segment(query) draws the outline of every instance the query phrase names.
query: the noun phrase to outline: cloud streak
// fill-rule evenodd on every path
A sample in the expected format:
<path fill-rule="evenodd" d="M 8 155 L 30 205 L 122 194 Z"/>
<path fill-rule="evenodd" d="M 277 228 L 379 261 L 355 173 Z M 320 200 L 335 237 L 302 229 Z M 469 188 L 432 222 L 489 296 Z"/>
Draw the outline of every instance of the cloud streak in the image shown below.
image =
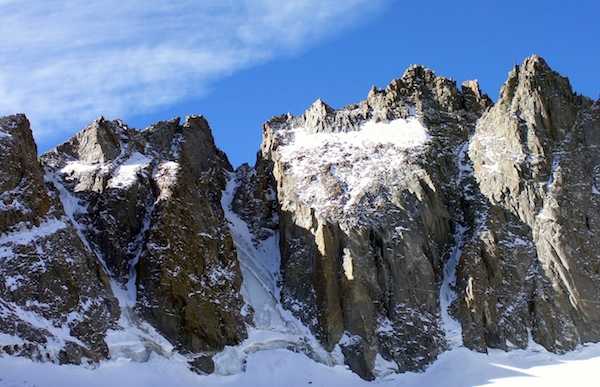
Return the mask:
<path fill-rule="evenodd" d="M 8 0 L 0 0 L 0 93 L 0 115 L 25 112 L 31 120 L 38 141 L 47 141 L 58 134 L 66 122 L 79 126 L 102 114 L 112 117 L 150 112 L 154 109 L 174 104 L 190 96 L 202 95 L 213 81 L 241 69 L 256 65 L 280 56 L 297 54 L 321 40 L 350 27 L 380 10 L 388 0 L 290 0 L 283 2 L 275 0 L 201 0 L 128 2 L 121 0 L 97 0 L 93 2 L 66 0 L 59 2 Z"/>

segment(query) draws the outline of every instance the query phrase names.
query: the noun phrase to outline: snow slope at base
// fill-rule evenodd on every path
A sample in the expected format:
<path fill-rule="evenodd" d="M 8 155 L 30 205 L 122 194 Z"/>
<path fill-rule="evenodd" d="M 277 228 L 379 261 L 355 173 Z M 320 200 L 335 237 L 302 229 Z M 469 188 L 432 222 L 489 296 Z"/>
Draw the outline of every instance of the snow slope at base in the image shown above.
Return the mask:
<path fill-rule="evenodd" d="M 262 242 L 257 246 L 253 243 L 251 234 L 246 223 L 231 210 L 231 204 L 237 183 L 232 173 L 222 197 L 222 206 L 235 244 L 243 280 L 241 291 L 245 301 L 255 310 L 254 321 L 256 327 L 269 329 L 284 328 L 292 322 L 292 318 L 286 319 L 286 315 L 292 316 L 279 305 L 279 290 L 276 284 L 280 258 L 277 234 Z"/>
<path fill-rule="evenodd" d="M 312 385 L 317 386 L 438 386 L 446 385 L 457 387 L 480 386 L 540 386 L 559 385 L 598 386 L 597 371 L 600 366 L 600 344 L 591 344 L 564 355 L 551 354 L 542 349 L 518 350 L 506 353 L 500 350 L 491 350 L 488 355 L 470 351 L 464 348 L 456 348 L 441 355 L 438 360 L 423 373 L 408 373 L 391 376 L 371 382 L 366 382 L 342 366 L 329 367 L 315 362 L 304 355 L 281 349 L 261 351 L 248 355 L 245 373 L 228 376 L 200 376 L 189 371 L 184 360 L 168 359 L 153 354 L 147 363 L 137 363 L 121 359 L 102 362 L 98 368 L 94 369 L 70 365 L 61 366 L 47 363 L 36 363 L 24 358 L 0 357 L 0 386 L 35 386 L 39 387 L 76 386 L 103 387 L 109 385 L 148 386 L 258 386 L 262 385 L 291 387 Z"/>

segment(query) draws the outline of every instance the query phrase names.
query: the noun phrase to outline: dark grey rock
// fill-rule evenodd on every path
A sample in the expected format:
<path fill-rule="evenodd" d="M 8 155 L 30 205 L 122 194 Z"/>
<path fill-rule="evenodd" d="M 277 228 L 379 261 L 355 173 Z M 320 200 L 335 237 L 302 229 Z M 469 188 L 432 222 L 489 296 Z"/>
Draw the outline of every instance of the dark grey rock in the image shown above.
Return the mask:
<path fill-rule="evenodd" d="M 107 329 L 111 328 L 119 316 L 117 303 L 112 294 L 106 273 L 94 255 L 88 250 L 71 221 L 64 211 L 57 191 L 45 182 L 43 170 L 37 160 L 37 151 L 27 119 L 21 115 L 0 118 L 0 148 L 2 152 L 2 167 L 0 171 L 0 292 L 2 296 L 0 300 L 0 331 L 13 337 L 17 343 L 2 347 L 7 353 L 31 357 L 36 360 L 75 363 L 81 363 L 85 357 L 90 361 L 98 361 L 108 356 L 108 350 L 104 337 Z"/>
<path fill-rule="evenodd" d="M 215 370 L 215 366 L 214 362 L 210 356 L 203 355 L 194 359 L 193 361 L 189 362 L 190 366 L 193 371 L 202 375 L 213 374 Z"/>
<path fill-rule="evenodd" d="M 228 344 L 236 344 L 246 337 L 245 323 L 240 313 L 243 303 L 240 293 L 241 279 L 235 250 L 220 203 L 221 193 L 225 186 L 225 174 L 232 169 L 224 154 L 216 148 L 207 121 L 201 116 L 189 116 L 181 126 L 179 118 L 157 123 L 142 131 L 130 129 L 121 122 L 99 119 L 68 141 L 41 157 L 48 173 L 56 177 L 56 184 L 75 198 L 81 207 L 73 215 L 96 254 L 103 259 L 111 275 L 124 287 L 135 277 L 137 289 L 137 312 L 181 350 L 194 352 L 219 350 Z M 92 145 L 93 152 L 82 157 L 82 141 Z"/>

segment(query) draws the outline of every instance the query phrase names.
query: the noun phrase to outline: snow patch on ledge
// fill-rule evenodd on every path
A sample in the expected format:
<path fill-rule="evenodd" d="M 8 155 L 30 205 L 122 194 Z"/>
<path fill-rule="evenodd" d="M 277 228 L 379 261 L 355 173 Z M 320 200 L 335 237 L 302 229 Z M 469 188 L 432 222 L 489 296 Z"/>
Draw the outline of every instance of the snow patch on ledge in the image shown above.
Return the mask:
<path fill-rule="evenodd" d="M 387 123 L 379 122 L 364 122 L 357 131 L 329 133 L 308 133 L 305 127 L 282 129 L 281 143 L 277 149 L 280 156 L 280 161 L 286 165 L 287 173 L 292 173 L 296 185 L 294 189 L 298 196 L 299 201 L 314 209 L 317 213 L 326 214 L 332 211 L 350 210 L 362 200 L 369 193 L 375 194 L 382 181 L 395 181 L 408 173 L 416 173 L 417 167 L 407 167 L 406 159 L 423 151 L 430 139 L 429 131 L 414 115 L 405 119 L 397 119 Z"/>
<path fill-rule="evenodd" d="M 44 220 L 39 226 L 34 226 L 30 228 L 25 227 L 7 234 L 0 234 L 0 246 L 9 244 L 26 245 L 39 238 L 44 238 L 49 236 L 62 229 L 67 227 L 67 224 L 62 220 L 54 218 Z"/>
<path fill-rule="evenodd" d="M 171 189 L 175 185 L 177 181 L 177 177 L 180 167 L 179 163 L 172 161 L 167 161 L 159 164 L 154 174 L 154 178 L 160 190 L 160 194 L 157 200 L 165 199 L 171 197 L 172 193 Z"/>
<path fill-rule="evenodd" d="M 62 168 L 59 172 L 62 174 L 70 175 L 76 173 L 80 174 L 82 173 L 93 172 L 99 168 L 99 164 L 92 164 L 80 161 L 72 161 L 67 163 L 65 167 Z"/>
<path fill-rule="evenodd" d="M 320 147 L 328 143 L 343 143 L 353 146 L 359 146 L 379 144 L 392 144 L 398 147 L 405 148 L 409 148 L 424 145 L 430 138 L 428 131 L 421 123 L 416 116 L 405 119 L 397 119 L 386 123 L 369 121 L 362 124 L 359 131 L 327 133 L 308 133 L 303 130 L 295 130 L 295 134 L 294 147 L 309 148 Z"/>
<path fill-rule="evenodd" d="M 109 187 L 114 188 L 119 188 L 128 187 L 136 181 L 136 176 L 141 170 L 149 165 L 153 160 L 138 152 L 134 152 L 116 171 L 115 176 L 109 181 Z"/>

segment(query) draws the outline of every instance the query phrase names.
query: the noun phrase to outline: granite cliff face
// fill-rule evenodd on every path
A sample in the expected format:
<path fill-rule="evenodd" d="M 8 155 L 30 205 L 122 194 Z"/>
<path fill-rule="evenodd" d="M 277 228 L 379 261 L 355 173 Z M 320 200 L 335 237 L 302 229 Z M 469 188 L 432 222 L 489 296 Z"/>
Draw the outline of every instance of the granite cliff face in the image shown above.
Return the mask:
<path fill-rule="evenodd" d="M 520 67 L 515 66 L 502 90 L 497 104 L 479 120 L 468 150 L 478 190 L 478 230 L 465 244 L 457 275 L 460 305 L 458 315 L 463 325 L 465 344 L 480 350 L 490 347 L 526 347 L 529 333 L 533 339 L 551 351 L 563 351 L 572 349 L 581 342 L 596 341 L 600 338 L 600 281 L 598 269 L 600 249 L 597 238 L 599 195 L 596 187 L 598 175 L 598 103 L 574 94 L 567 79 L 552 71 L 540 57 L 532 56 Z"/>
<path fill-rule="evenodd" d="M 378 355 L 396 364 L 399 371 L 421 369 L 449 345 L 462 341 L 456 337 L 461 330 L 463 345 L 483 352 L 489 348 L 525 348 L 530 337 L 551 351 L 566 351 L 585 341 L 598 341 L 599 318 L 598 245 L 595 237 L 598 218 L 597 160 L 598 104 L 573 93 L 568 80 L 553 72 L 542 59 L 534 55 L 511 72 L 495 107 L 474 81 L 464 82 L 460 91 L 453 82 L 417 65 L 383 90 L 372 89 L 365 101 L 336 111 L 319 100 L 300 117 L 283 116 L 270 120 L 263 128 L 264 137 L 256 173 L 277 191 L 282 261 L 283 303 L 313 330 L 325 347 L 331 350 L 339 344 L 350 367 L 366 379 L 374 378 Z M 458 320 L 462 329 L 457 330 L 452 320 Z"/>
<path fill-rule="evenodd" d="M 475 350 L 525 348 L 532 339 L 554 353 L 570 350 L 580 343 L 600 340 L 600 152 L 600 103 L 573 93 L 567 79 L 552 71 L 540 57 L 532 56 L 510 73 L 495 106 L 474 80 L 460 86 L 422 66 L 413 66 L 382 90 L 373 88 L 363 102 L 335 110 L 319 99 L 303 115 L 274 117 L 263 126 L 263 140 L 255 167 L 244 165 L 234 173 L 224 154 L 216 148 L 207 122 L 199 116 L 160 122 L 140 132 L 120 122 L 99 118 L 68 141 L 38 159 L 27 119 L 21 115 L 0 118 L 0 333 L 0 349 L 6 353 L 59 362 L 97 361 L 110 356 L 126 356 L 142 362 L 152 351 L 168 357 L 173 348 L 187 355 L 193 370 L 226 374 L 241 372 L 247 353 L 266 348 L 289 348 L 326 364 L 345 363 L 364 379 L 407 370 L 422 370 L 447 348 L 462 345 Z M 130 345 L 132 334 L 143 349 Z"/>
<path fill-rule="evenodd" d="M 329 351 L 339 344 L 351 368 L 367 379 L 372 379 L 377 355 L 395 363 L 398 371 L 421 369 L 446 348 L 439 303 L 444 263 L 454 240 L 454 219 L 459 213 L 458 177 L 460 170 L 456 158 L 473 129 L 478 116 L 491 103 L 474 82 L 465 84 L 461 92 L 451 80 L 437 76 L 426 68 L 414 66 L 383 90 L 372 89 L 365 101 L 336 111 L 319 100 L 300 117 L 283 116 L 269 121 L 263 128 L 264 138 L 259 163 L 271 171 L 279 205 L 283 290 L 282 302 L 308 324 Z"/>
<path fill-rule="evenodd" d="M 84 357 L 94 362 L 112 356 L 124 356 L 139 360 L 147 359 L 152 351 L 167 356 L 173 347 L 183 352 L 212 354 L 227 345 L 237 344 L 245 338 L 247 313 L 242 316 L 241 278 L 235 250 L 220 202 L 230 166 L 224 154 L 216 148 L 207 122 L 201 117 L 188 117 L 181 126 L 178 119 L 158 123 L 143 131 L 132 130 L 119 121 L 97 120 L 65 143 L 37 159 L 37 152 L 26 117 L 21 115 L 2 118 L 0 136 L 2 151 L 0 227 L 1 322 L 3 352 L 42 360 L 80 363 Z M 130 344 L 132 336 L 142 344 Z"/>

